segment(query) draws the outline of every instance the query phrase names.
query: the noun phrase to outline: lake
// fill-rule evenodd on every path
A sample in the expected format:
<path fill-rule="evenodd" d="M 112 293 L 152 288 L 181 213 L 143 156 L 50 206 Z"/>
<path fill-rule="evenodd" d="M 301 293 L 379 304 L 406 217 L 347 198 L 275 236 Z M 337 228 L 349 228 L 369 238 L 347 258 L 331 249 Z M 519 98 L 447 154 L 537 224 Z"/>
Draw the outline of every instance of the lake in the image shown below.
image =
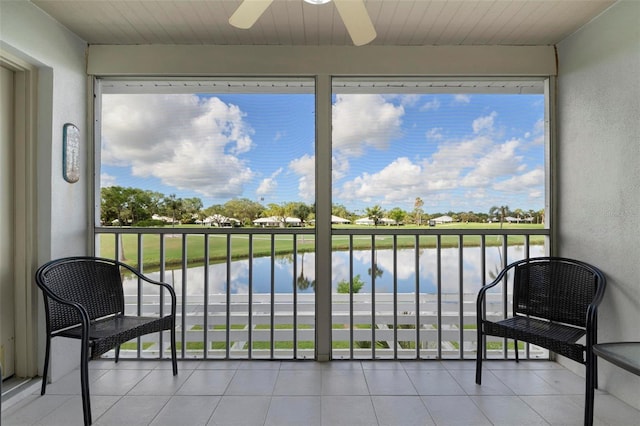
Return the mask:
<path fill-rule="evenodd" d="M 397 267 L 394 274 L 393 261 L 393 250 L 377 250 L 375 257 L 377 273 L 375 280 L 375 291 L 383 293 L 393 292 L 394 276 L 397 278 L 398 293 L 416 293 L 415 249 L 397 249 Z M 314 289 L 312 284 L 315 279 L 315 253 L 303 253 L 297 255 L 297 271 L 294 279 L 292 256 L 277 256 L 273 264 L 273 271 L 276 293 L 292 293 L 297 285 L 299 293 L 312 293 Z M 465 247 L 463 251 L 463 292 L 476 293 L 482 284 L 481 273 L 481 247 Z M 459 293 L 459 250 L 455 248 L 441 249 L 441 289 L 443 293 Z M 435 293 L 437 289 L 437 248 L 420 249 L 419 258 L 419 293 Z M 253 293 L 271 293 L 271 257 L 253 258 L 252 266 L 253 282 L 251 289 Z M 353 276 L 359 275 L 365 284 L 359 293 L 370 293 L 372 288 L 372 259 L 371 251 L 353 251 Z M 232 261 L 230 265 L 230 286 L 232 294 L 247 294 L 249 290 L 249 259 Z M 349 279 L 350 273 L 349 251 L 335 251 L 332 255 L 332 291 L 336 291 L 338 282 Z M 226 294 L 227 272 L 227 263 L 209 265 L 209 294 Z M 196 296 L 204 294 L 205 266 L 188 267 L 186 294 Z M 486 265 L 487 283 L 500 271 L 502 250 L 498 247 L 486 247 Z M 166 270 L 164 281 L 173 284 L 178 294 L 182 294 L 182 269 Z M 524 245 L 508 246 L 507 253 L 507 261 L 512 262 L 524 257 Z M 137 280 L 125 277 L 125 294 L 135 294 Z M 544 256 L 544 245 L 530 246 L 530 257 Z M 159 272 L 146 274 L 155 280 L 160 278 Z"/>

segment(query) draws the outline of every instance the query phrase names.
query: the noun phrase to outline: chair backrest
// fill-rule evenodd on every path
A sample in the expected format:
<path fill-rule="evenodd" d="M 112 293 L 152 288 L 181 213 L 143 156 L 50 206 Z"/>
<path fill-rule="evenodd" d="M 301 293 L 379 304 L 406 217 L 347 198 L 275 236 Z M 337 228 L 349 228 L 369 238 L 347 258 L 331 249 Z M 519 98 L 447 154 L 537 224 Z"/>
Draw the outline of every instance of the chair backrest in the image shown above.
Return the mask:
<path fill-rule="evenodd" d="M 596 268 L 583 262 L 571 259 L 547 257 L 548 258 L 534 258 L 519 262 L 515 268 L 514 278 L 513 299 L 514 314 L 518 314 L 534 316 L 586 328 L 587 309 L 597 295 L 602 295 L 605 283 L 603 274 Z"/>
<path fill-rule="evenodd" d="M 40 267 L 36 274 L 36 283 L 43 290 L 48 324 L 51 333 L 80 323 L 80 317 L 74 309 L 54 300 L 52 296 L 79 303 L 87 310 L 90 320 L 124 312 L 124 296 L 119 262 L 107 259 L 92 257 L 71 257 L 54 260 Z"/>

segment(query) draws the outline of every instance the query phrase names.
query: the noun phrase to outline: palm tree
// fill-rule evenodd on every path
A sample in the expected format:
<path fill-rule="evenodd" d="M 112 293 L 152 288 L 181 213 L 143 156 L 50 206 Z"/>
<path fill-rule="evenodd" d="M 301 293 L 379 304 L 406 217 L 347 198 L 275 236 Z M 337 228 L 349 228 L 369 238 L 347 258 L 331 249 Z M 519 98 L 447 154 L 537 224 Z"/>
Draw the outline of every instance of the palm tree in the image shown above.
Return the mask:
<path fill-rule="evenodd" d="M 378 263 L 374 263 L 372 267 L 373 268 L 368 268 L 368 275 L 373 276 L 376 278 L 379 278 L 383 276 L 384 270 L 378 267 L 377 264 Z"/>
<path fill-rule="evenodd" d="M 499 213 L 500 215 L 500 227 L 502 230 L 503 223 L 505 219 L 509 212 L 509 207 L 507 206 L 502 206 L 498 207 L 496 206 L 492 206 L 489 211 L 489 216 L 493 216 Z"/>
<path fill-rule="evenodd" d="M 298 290 L 305 290 L 310 287 L 315 290 L 315 280 L 311 281 L 309 278 L 304 275 L 304 252 L 302 252 L 301 257 L 301 270 L 300 274 L 296 279 L 296 283 Z"/>
<path fill-rule="evenodd" d="M 423 212 L 422 208 L 424 204 L 423 200 L 419 197 L 416 197 L 414 204 L 414 208 L 415 218 L 416 223 L 419 227 L 421 224 L 421 219 Z"/>
<path fill-rule="evenodd" d="M 176 216 L 180 216 L 183 206 L 183 200 L 180 198 L 176 198 L 176 194 L 170 194 L 168 198 L 165 199 L 165 205 L 168 210 L 172 212 L 172 226 L 176 226 L 175 225 Z"/>
<path fill-rule="evenodd" d="M 518 220 L 518 224 L 520 221 L 520 219 L 522 219 L 524 215 L 524 211 L 521 209 L 516 209 L 514 212 Z"/>
<path fill-rule="evenodd" d="M 374 224 L 374 226 L 377 226 L 384 214 L 383 210 L 382 209 L 379 205 L 376 205 L 370 208 L 368 206 L 366 209 L 365 215 L 366 214 L 368 218 L 372 220 Z"/>

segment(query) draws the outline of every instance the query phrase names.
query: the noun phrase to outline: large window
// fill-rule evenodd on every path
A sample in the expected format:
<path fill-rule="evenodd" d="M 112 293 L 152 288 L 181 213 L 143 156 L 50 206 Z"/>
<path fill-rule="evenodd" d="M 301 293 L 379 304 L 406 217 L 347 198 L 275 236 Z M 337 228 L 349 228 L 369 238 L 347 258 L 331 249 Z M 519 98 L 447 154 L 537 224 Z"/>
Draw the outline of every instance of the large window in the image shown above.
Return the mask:
<path fill-rule="evenodd" d="M 312 228 L 303 229 L 313 223 L 315 202 L 315 100 L 313 79 L 231 80 L 187 80 L 163 81 L 99 80 L 97 167 L 96 223 L 101 230 L 96 236 L 96 252 L 102 256 L 119 258 L 174 286 L 178 295 L 178 349 L 183 357 L 232 358 L 314 357 L 314 256 L 304 254 L 313 250 Z M 152 294 L 142 294 L 135 280 L 125 276 L 126 309 L 157 311 L 162 303 Z M 151 337 L 123 348 L 152 355 L 168 350 L 162 340 Z"/>
<path fill-rule="evenodd" d="M 546 254 L 545 238 L 491 235 L 492 230 L 543 229 L 545 217 L 546 143 L 544 81 L 509 80 L 495 81 L 404 79 L 333 79 L 332 154 L 333 244 L 350 250 L 334 251 L 332 258 L 333 276 L 332 354 L 334 358 L 462 358 L 474 356 L 472 300 L 482 283 L 491 279 L 508 260 Z M 491 348 L 501 351 L 503 342 L 491 342 Z M 498 298 L 497 309 L 507 309 Z M 483 234 L 470 235 L 481 229 Z"/>
<path fill-rule="evenodd" d="M 96 169 L 96 253 L 124 260 L 173 285 L 179 297 L 179 348 L 183 357 L 224 358 L 348 358 L 353 359 L 472 358 L 476 352 L 473 297 L 509 261 L 549 253 L 548 195 L 549 151 L 548 101 L 543 79 L 364 79 L 319 77 L 315 79 L 98 80 Z M 127 309 L 156 312 L 164 302 L 141 292 L 135 281 L 126 281 Z M 136 343 L 127 349 L 152 354 L 168 350 L 161 339 Z M 491 298 L 492 314 L 503 318 L 509 311 L 507 291 Z M 490 341 L 491 356 L 513 356 L 514 347 L 500 341 Z M 526 347 L 521 349 L 535 357 L 546 354 Z"/>

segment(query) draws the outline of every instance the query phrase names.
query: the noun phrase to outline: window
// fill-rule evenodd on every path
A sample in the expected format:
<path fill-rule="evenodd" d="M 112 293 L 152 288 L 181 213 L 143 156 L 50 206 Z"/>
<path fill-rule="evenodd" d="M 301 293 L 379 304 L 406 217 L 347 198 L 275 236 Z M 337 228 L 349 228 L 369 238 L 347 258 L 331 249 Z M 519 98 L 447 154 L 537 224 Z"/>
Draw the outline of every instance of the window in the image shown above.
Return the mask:
<path fill-rule="evenodd" d="M 183 357 L 226 358 L 464 358 L 474 356 L 473 323 L 465 308 L 480 286 L 507 261 L 548 253 L 549 226 L 544 214 L 548 204 L 548 102 L 543 79 L 390 79 L 334 78 L 318 77 L 319 97 L 313 79 L 99 80 L 97 110 L 96 251 L 103 256 L 122 259 L 175 286 L 181 307 L 179 340 Z M 131 309 L 156 309 L 157 302 L 137 293 L 136 282 L 126 282 Z M 135 345 L 130 349 L 154 353 L 161 342 Z M 492 302 L 498 316 L 509 308 L 499 296 Z M 330 199 L 316 219 L 316 187 L 319 199 Z M 496 353 L 510 350 L 500 342 L 491 342 Z M 331 227 L 326 213 L 331 206 Z"/>
<path fill-rule="evenodd" d="M 372 222 L 366 211 L 379 207 L 381 225 L 459 222 L 488 223 L 498 221 L 543 223 L 545 203 L 545 100 L 542 81 L 509 80 L 505 81 L 459 81 L 334 79 L 333 134 L 333 203 L 341 207 L 337 210 L 364 224 Z"/>
<path fill-rule="evenodd" d="M 199 224 L 218 226 L 250 225 L 265 211 L 277 212 L 278 208 L 298 201 L 312 207 L 314 202 L 314 162 L 315 124 L 313 80 L 244 80 L 172 81 L 102 81 L 99 161 L 101 206 L 98 221 L 104 226 L 118 225 Z M 265 220 L 265 226 L 274 224 Z"/>
<path fill-rule="evenodd" d="M 101 256 L 119 258 L 174 286 L 181 306 L 178 343 L 182 357 L 229 358 L 314 357 L 314 310 L 313 255 L 305 257 L 305 252 L 313 249 L 312 227 L 315 201 L 315 107 L 314 80 L 307 79 L 241 80 L 183 80 L 157 81 L 101 80 L 98 107 L 100 143 L 95 149 L 99 172 L 97 218 L 96 250 Z M 136 281 L 125 277 L 127 309 L 159 309 L 153 295 L 139 294 Z M 125 350 L 155 354 L 162 345 L 161 341 L 146 341 L 141 345 L 129 343 Z M 284 228 L 303 231 L 275 236 L 262 231 Z"/>
<path fill-rule="evenodd" d="M 349 248 L 333 252 L 332 317 L 332 358 L 462 358 L 475 356 L 471 326 L 475 327 L 472 317 L 467 318 L 463 306 L 473 298 L 482 282 L 501 269 L 503 262 L 527 255 L 544 255 L 546 238 L 514 236 L 508 242 L 502 236 L 490 235 L 492 229 L 525 227 L 542 229 L 544 225 L 546 165 L 545 97 L 543 80 L 496 80 L 358 79 L 333 79 L 332 154 L 333 245 Z M 465 235 L 465 231 L 483 229 L 483 235 Z"/>

